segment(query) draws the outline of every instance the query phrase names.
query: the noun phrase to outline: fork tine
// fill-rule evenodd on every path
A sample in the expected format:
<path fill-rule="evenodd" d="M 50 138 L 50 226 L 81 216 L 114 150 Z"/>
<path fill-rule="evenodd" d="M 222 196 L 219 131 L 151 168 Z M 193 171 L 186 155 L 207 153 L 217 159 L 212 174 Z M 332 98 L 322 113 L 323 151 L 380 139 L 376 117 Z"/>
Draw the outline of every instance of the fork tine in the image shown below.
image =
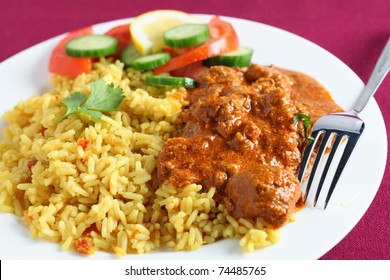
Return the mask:
<path fill-rule="evenodd" d="M 314 200 L 314 207 L 316 206 L 320 193 L 328 171 L 331 164 L 334 156 L 343 136 L 343 135 L 338 134 L 331 148 L 328 158 L 318 185 L 316 194 Z"/>
<path fill-rule="evenodd" d="M 332 181 L 327 195 L 325 201 L 324 208 L 325 210 L 327 206 L 335 188 L 342 172 L 354 148 L 359 138 L 360 137 L 353 136 L 355 137 L 348 137 L 348 141 L 346 145 L 345 149 L 337 167 L 335 174 Z"/>
<path fill-rule="evenodd" d="M 308 195 L 318 166 L 320 161 L 327 146 L 330 138 L 331 133 L 328 133 L 326 130 L 321 141 L 321 143 L 316 156 L 315 161 L 313 165 L 311 170 L 309 179 L 307 184 L 305 193 L 304 197 L 304 201 L 306 201 Z"/>
<path fill-rule="evenodd" d="M 313 132 L 311 136 L 312 136 L 314 140 L 306 146 L 300 165 L 298 173 L 298 179 L 302 184 L 302 180 L 306 170 L 311 157 L 312 153 L 320 135 L 318 134 L 323 131 L 316 131 L 314 132 Z"/>

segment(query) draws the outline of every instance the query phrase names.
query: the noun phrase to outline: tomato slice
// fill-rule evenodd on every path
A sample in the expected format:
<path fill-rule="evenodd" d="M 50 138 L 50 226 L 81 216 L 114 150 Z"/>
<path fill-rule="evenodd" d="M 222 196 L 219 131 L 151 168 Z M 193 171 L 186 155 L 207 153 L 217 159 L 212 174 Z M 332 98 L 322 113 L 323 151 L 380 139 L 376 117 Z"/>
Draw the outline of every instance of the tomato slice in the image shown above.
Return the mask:
<path fill-rule="evenodd" d="M 92 64 L 92 60 L 89 58 L 82 58 L 72 57 L 67 55 L 65 50 L 65 46 L 67 42 L 74 38 L 84 35 L 93 34 L 92 26 L 87 27 L 70 32 L 67 36 L 58 43 L 51 54 L 49 64 L 49 71 L 52 73 L 70 77 L 74 77 L 82 73 L 87 73 L 91 72 Z"/>
<path fill-rule="evenodd" d="M 169 72 L 183 67 L 192 63 L 206 59 L 210 57 L 215 56 L 231 51 L 236 50 L 239 46 L 239 41 L 235 31 L 231 24 L 227 22 L 222 20 L 218 17 L 213 17 L 209 23 L 210 33 L 210 39 L 204 43 L 197 47 L 191 48 L 187 51 L 175 57 L 174 57 L 165 64 L 154 69 L 154 74 L 160 74 L 165 72 Z"/>
<path fill-rule="evenodd" d="M 204 66 L 202 61 L 199 61 L 192 63 L 181 68 L 174 70 L 170 72 L 170 75 L 177 77 L 188 77 L 193 79 L 196 80 L 198 79 L 199 75 L 208 70 L 209 70 L 209 67 L 205 66 Z"/>
<path fill-rule="evenodd" d="M 104 34 L 114 37 L 118 40 L 118 49 L 116 53 L 112 55 L 115 58 L 119 58 L 120 55 L 124 47 L 131 43 L 130 28 L 130 24 L 128 23 L 129 24 L 125 24 L 117 26 L 111 29 Z"/>

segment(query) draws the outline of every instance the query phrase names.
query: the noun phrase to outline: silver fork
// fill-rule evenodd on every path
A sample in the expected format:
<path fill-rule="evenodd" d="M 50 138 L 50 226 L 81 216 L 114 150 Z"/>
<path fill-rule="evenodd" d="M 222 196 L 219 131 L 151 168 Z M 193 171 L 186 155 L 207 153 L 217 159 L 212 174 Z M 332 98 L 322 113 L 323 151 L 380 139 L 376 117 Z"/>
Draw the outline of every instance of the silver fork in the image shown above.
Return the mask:
<path fill-rule="evenodd" d="M 316 189 L 313 205 L 316 206 L 328 172 L 337 150 L 342 146 L 345 147 L 343 151 L 338 151 L 341 155 L 325 199 L 324 206 L 325 210 L 346 164 L 355 146 L 364 130 L 364 122 L 358 116 L 363 110 L 389 71 L 390 65 L 390 38 L 381 54 L 372 74 L 371 75 L 367 84 L 361 93 L 352 110 L 342 113 L 329 114 L 318 119 L 313 126 L 312 133 L 313 141 L 310 142 L 305 149 L 303 157 L 298 174 L 298 178 L 303 188 L 305 180 L 301 180 L 308 177 L 307 170 L 310 162 L 313 155 L 313 151 L 317 150 L 310 174 L 306 185 L 306 189 L 302 190 L 304 200 L 306 201 L 314 179 L 317 170 L 320 163 L 323 164 L 323 170 Z"/>

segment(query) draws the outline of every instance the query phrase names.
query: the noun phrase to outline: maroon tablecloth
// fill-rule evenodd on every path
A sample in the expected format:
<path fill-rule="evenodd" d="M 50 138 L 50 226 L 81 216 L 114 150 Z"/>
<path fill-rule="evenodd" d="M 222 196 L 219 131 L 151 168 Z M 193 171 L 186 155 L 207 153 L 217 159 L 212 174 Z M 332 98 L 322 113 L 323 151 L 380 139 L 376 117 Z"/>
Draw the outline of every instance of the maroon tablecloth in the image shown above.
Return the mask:
<path fill-rule="evenodd" d="M 178 1 L 166 0 L 106 0 L 84 1 L 80 0 L 64 1 L 42 0 L 0 0 L 0 62 L 5 59 L 39 42 L 68 31 L 91 24 L 135 16 L 143 12 L 155 9 L 176 9 L 194 13 L 215 14 L 243 18 L 260 22 L 284 29 L 306 38 L 328 50 L 338 57 L 354 70 L 361 79 L 366 82 L 382 49 L 390 35 L 390 0 L 330 0 L 324 1 L 306 0 L 302 1 L 280 0 L 275 1 L 257 0 L 248 1 L 244 0 L 205 0 Z M 390 259 L 390 167 L 387 163 L 385 174 L 379 190 L 370 208 L 355 228 L 335 247 L 321 258 L 324 259 Z M 390 78 L 387 78 L 377 93 L 375 97 L 382 111 L 388 130 L 390 126 L 390 98 L 385 96 L 390 94 Z"/>

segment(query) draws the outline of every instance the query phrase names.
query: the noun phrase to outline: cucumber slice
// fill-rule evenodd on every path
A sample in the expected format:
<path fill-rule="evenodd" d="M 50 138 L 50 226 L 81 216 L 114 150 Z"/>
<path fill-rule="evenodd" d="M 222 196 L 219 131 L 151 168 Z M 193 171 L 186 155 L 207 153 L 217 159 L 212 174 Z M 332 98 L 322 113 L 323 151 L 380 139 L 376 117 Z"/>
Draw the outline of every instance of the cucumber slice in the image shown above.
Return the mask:
<path fill-rule="evenodd" d="M 135 60 L 143 56 L 137 51 L 137 50 L 135 46 L 136 45 L 130 44 L 126 46 L 125 46 L 122 51 L 120 55 L 120 59 L 124 64 L 125 67 L 131 67 L 131 63 Z"/>
<path fill-rule="evenodd" d="M 236 67 L 246 67 L 250 65 L 253 52 L 253 50 L 249 48 L 243 47 L 242 47 L 237 50 L 218 56 L 209 58 L 204 61 L 204 65 L 208 66 L 222 65 L 232 67 L 238 66 Z"/>
<path fill-rule="evenodd" d="M 188 88 L 194 88 L 196 85 L 196 81 L 190 78 L 184 77 L 179 77 L 163 76 L 149 75 L 151 76 L 146 76 L 146 82 L 148 85 L 163 86 L 182 86 Z"/>
<path fill-rule="evenodd" d="M 89 35 L 84 35 L 73 39 L 69 41 L 66 45 L 66 52 L 69 56 L 80 57 L 102 57 L 107 56 L 113 54 L 117 51 L 118 47 L 118 43 L 117 39 L 111 36 L 105 35 L 91 34 Z"/>
<path fill-rule="evenodd" d="M 183 25 L 180 25 L 172 28 L 163 33 L 163 37 L 165 44 L 171 47 L 189 47 L 198 45 L 204 42 L 210 38 L 210 34 L 208 25 L 204 24 L 187 24 Z"/>
<path fill-rule="evenodd" d="M 133 60 L 130 64 L 130 66 L 136 70 L 143 71 L 150 70 L 162 65 L 169 61 L 170 57 L 169 53 L 163 52 L 162 53 L 158 53 L 150 55 L 142 56 L 140 58 Z"/>

